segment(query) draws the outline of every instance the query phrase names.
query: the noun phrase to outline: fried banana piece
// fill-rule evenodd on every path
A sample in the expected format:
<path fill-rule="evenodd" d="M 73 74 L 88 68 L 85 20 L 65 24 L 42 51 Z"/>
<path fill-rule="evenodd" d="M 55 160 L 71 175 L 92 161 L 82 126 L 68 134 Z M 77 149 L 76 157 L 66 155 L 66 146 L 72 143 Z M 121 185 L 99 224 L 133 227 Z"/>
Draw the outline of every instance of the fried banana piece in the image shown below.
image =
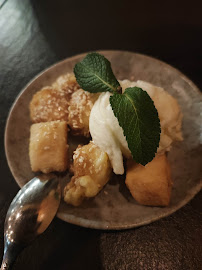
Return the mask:
<path fill-rule="evenodd" d="M 74 153 L 73 158 L 73 169 L 74 175 L 71 180 L 67 185 L 64 190 L 64 201 L 69 204 L 76 206 L 80 205 L 84 198 L 95 197 L 98 193 L 109 180 L 112 170 L 108 156 L 105 152 L 104 152 L 97 146 L 91 142 L 87 145 L 79 146 Z"/>
<path fill-rule="evenodd" d="M 70 97 L 69 99 L 69 93 L 68 93 L 64 91 L 63 90 L 59 91 L 57 89 L 50 87 L 45 87 L 34 95 L 30 103 L 30 114 L 32 122 L 37 123 L 42 122 L 46 122 L 59 120 L 68 122 L 68 109 Z"/>
<path fill-rule="evenodd" d="M 48 173 L 54 171 L 65 171 L 68 166 L 68 154 L 67 135 L 68 137 L 67 128 L 67 123 L 64 121 L 51 121 L 53 122 L 37 123 L 33 124 L 30 129 L 30 135 L 29 154 L 32 171 L 36 172 L 41 171 L 44 173 Z"/>
<path fill-rule="evenodd" d="M 135 200 L 139 203 L 144 205 L 153 206 L 165 206 L 169 205 L 170 200 L 172 183 L 171 178 L 170 166 L 167 159 L 165 154 L 163 155 L 158 155 L 149 163 L 145 167 L 140 164 L 136 164 L 134 160 L 128 160 L 127 163 L 126 180 L 126 184 Z"/>
<path fill-rule="evenodd" d="M 99 94 L 96 94 L 90 93 L 81 89 L 78 90 L 72 94 L 68 110 L 69 110 L 69 114 L 68 123 L 74 135 L 83 135 L 87 137 L 91 136 L 90 135 L 89 130 L 89 118 L 91 110 L 95 102 L 99 96 Z"/>
<path fill-rule="evenodd" d="M 70 99 L 72 94 L 77 90 L 80 89 L 80 86 L 79 86 L 73 73 L 68 73 L 66 74 L 61 76 L 53 83 L 52 87 L 60 91 L 64 91 L 67 95 L 68 93 L 68 98 Z"/>

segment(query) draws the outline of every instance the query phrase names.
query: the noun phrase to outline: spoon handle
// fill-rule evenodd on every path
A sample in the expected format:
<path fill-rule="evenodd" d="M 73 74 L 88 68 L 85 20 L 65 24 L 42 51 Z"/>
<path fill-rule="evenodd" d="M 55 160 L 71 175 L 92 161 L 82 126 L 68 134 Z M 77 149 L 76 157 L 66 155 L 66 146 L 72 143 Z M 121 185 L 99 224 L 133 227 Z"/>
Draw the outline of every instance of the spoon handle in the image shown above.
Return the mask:
<path fill-rule="evenodd" d="M 24 247 L 21 246 L 15 243 L 10 243 L 7 245 L 5 245 L 4 254 L 2 263 L 1 268 L 1 270 L 11 270 L 14 263 L 17 257 Z"/>

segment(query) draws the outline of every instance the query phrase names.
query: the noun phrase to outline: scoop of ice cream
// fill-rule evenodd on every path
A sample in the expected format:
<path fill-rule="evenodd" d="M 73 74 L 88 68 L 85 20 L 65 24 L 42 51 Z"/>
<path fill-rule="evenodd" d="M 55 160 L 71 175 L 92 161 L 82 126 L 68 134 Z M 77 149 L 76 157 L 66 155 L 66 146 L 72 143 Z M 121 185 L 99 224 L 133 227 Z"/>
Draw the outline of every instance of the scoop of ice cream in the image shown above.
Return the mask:
<path fill-rule="evenodd" d="M 181 131 L 182 119 L 182 114 L 179 106 L 177 100 L 168 93 L 163 88 L 155 86 L 147 82 L 142 81 L 138 80 L 137 82 L 132 82 L 128 80 L 120 81 L 123 91 L 127 88 L 136 86 L 141 88 L 146 91 L 153 101 L 156 108 L 158 112 L 159 117 L 161 126 L 161 133 L 159 147 L 156 153 L 162 153 L 170 150 L 173 141 L 179 141 L 183 140 Z"/>
<path fill-rule="evenodd" d="M 108 154 L 114 173 L 119 174 L 124 174 L 123 159 L 122 154 L 128 158 L 131 156 L 126 139 L 123 133 L 123 129 L 119 125 L 118 121 L 113 112 L 109 101 L 110 93 L 106 92 L 107 93 L 102 93 L 92 108 L 89 121 L 89 127 L 92 138 L 95 144 L 96 144 L 104 151 Z M 161 134 L 158 153 L 162 153 L 170 150 L 171 144 L 173 141 L 182 140 L 181 127 L 182 115 L 177 101 L 162 88 L 153 85 L 142 81 L 132 82 L 128 80 L 122 80 L 124 81 L 119 81 L 123 91 L 127 88 L 136 86 L 141 88 L 147 92 L 154 102 L 155 106 L 158 111 L 161 125 Z"/>
<path fill-rule="evenodd" d="M 95 103 L 91 111 L 89 121 L 89 127 L 92 138 L 95 144 L 97 145 L 104 151 L 108 154 L 114 173 L 119 174 L 124 174 L 123 159 L 123 154 L 129 157 L 130 153 L 127 142 L 123 134 L 123 130 L 119 125 L 117 118 L 115 117 L 109 102 L 110 93 L 106 92 L 101 94 L 98 99 Z"/>

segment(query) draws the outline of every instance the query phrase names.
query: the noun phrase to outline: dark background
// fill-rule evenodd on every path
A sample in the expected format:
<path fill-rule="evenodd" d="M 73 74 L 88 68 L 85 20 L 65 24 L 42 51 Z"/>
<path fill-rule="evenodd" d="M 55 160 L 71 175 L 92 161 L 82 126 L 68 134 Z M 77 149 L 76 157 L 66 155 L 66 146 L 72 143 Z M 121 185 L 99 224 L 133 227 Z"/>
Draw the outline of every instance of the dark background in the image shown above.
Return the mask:
<path fill-rule="evenodd" d="M 202 90 L 202 7 L 199 1 L 109 1 L 71 0 L 67 1 L 37 0 L 33 1 L 23 0 L 0 0 L 0 167 L 1 171 L 0 184 L 0 259 L 3 254 L 3 225 L 7 209 L 18 188 L 10 172 L 5 158 L 3 140 L 5 123 L 9 109 L 20 90 L 36 75 L 41 71 L 56 62 L 72 55 L 92 50 L 105 49 L 115 49 L 128 50 L 146 54 L 167 62 L 180 70 L 193 81 Z M 47 231 L 22 253 L 16 262 L 15 269 L 105 269 L 109 270 L 120 269 L 160 269 L 175 270 L 202 269 L 201 257 L 202 251 L 202 216 L 201 212 L 202 196 L 201 191 L 192 201 L 176 213 L 154 223 L 140 228 L 117 232 L 108 232 L 84 229 L 55 219 Z"/>

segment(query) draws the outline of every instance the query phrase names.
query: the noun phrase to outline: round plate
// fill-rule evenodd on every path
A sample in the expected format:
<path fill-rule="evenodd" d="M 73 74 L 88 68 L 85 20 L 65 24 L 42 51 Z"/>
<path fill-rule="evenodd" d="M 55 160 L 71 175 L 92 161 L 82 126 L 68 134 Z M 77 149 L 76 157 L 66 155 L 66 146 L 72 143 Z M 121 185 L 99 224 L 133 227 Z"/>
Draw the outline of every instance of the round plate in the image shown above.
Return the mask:
<path fill-rule="evenodd" d="M 174 145 L 168 156 L 171 165 L 173 184 L 171 202 L 169 207 L 151 207 L 139 205 L 131 196 L 124 183 L 124 177 L 120 177 L 114 176 L 99 194 L 94 198 L 84 202 L 81 207 L 73 207 L 62 202 L 59 209 L 57 216 L 64 221 L 86 227 L 100 229 L 125 229 L 144 225 L 169 215 L 187 203 L 202 187 L 200 171 L 201 164 L 200 129 L 200 108 L 201 94 L 195 85 L 179 71 L 168 65 L 160 61 L 150 57 L 125 51 L 101 51 L 111 62 L 113 70 L 118 79 L 143 80 L 164 88 L 179 101 L 184 118 L 183 117 L 183 131 L 184 141 Z M 31 101 L 33 94 L 45 86 L 50 85 L 55 81 L 57 77 L 68 72 L 72 72 L 75 64 L 83 58 L 86 54 L 81 54 L 58 63 L 43 72 L 30 83 L 25 88 L 19 95 L 11 109 L 7 122 L 5 137 L 5 144 L 6 154 L 9 166 L 12 173 L 20 188 L 35 175 L 31 171 L 28 153 L 29 137 L 29 131 L 31 124 L 29 116 L 29 102 Z"/>

